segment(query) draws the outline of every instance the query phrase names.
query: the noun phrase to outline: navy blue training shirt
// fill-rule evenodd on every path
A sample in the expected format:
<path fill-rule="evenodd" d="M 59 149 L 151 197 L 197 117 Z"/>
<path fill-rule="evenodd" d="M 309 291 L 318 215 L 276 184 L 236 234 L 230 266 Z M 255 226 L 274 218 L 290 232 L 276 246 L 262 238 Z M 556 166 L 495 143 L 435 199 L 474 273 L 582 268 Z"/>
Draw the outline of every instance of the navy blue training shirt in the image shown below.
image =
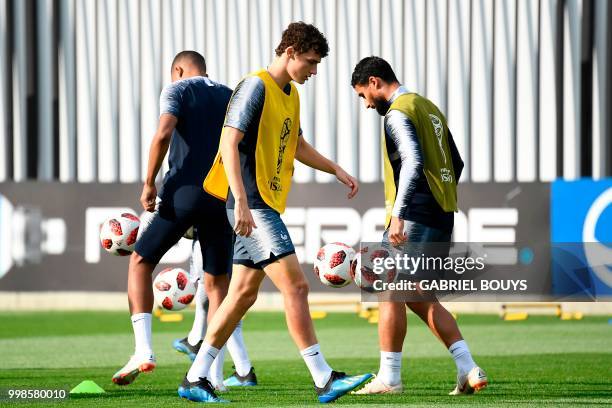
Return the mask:
<path fill-rule="evenodd" d="M 160 114 L 171 114 L 178 119 L 171 141 L 169 152 L 169 169 L 164 177 L 164 183 L 159 195 L 164 203 L 179 207 L 190 207 L 202 194 L 206 194 L 202 187 L 202 182 L 212 165 L 219 146 L 219 142 L 226 111 L 232 92 L 230 88 L 200 76 L 177 81 L 168 85 L 163 90 L 160 97 Z"/>

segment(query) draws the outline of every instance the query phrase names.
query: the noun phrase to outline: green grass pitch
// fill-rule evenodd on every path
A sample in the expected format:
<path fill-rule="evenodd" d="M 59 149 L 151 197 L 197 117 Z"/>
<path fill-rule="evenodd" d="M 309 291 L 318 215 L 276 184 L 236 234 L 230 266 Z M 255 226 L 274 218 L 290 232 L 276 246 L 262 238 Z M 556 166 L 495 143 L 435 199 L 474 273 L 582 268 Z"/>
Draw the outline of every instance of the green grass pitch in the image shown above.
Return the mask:
<path fill-rule="evenodd" d="M 490 384 L 486 390 L 473 396 L 451 397 L 446 394 L 454 387 L 455 367 L 448 353 L 416 316 L 410 314 L 408 333 L 404 348 L 403 379 L 406 392 L 398 396 L 344 396 L 336 404 L 356 406 L 509 406 L 514 407 L 541 406 L 612 406 L 612 326 L 606 317 L 588 317 L 580 321 L 561 321 L 553 317 L 530 317 L 527 321 L 505 322 L 494 316 L 459 315 L 458 322 L 477 362 L 489 374 Z M 0 406 L 10 403 L 6 397 L 7 388 L 54 389 L 70 389 L 83 380 L 91 379 L 107 391 L 102 396 L 69 399 L 59 404 L 73 406 L 139 406 L 191 406 L 195 404 L 177 398 L 177 387 L 188 367 L 188 359 L 171 348 L 172 340 L 187 334 L 193 314 L 188 312 L 181 323 L 161 323 L 155 319 L 153 330 L 158 366 L 154 373 L 140 376 L 134 384 L 124 387 L 115 386 L 110 380 L 114 372 L 127 361 L 133 348 L 131 327 L 127 313 L 105 312 L 47 312 L 37 313 L 0 313 L 0 388 L 3 394 Z M 258 387 L 232 390 L 223 396 L 237 406 L 318 406 L 308 372 L 289 336 L 282 313 L 249 313 L 244 320 L 244 334 L 260 383 Z M 353 373 L 376 372 L 378 367 L 377 328 L 354 314 L 332 313 L 324 319 L 316 320 L 317 333 L 325 355 L 335 369 Z M 8 406 L 50 406 L 49 402 L 28 401 Z M 226 358 L 226 375 L 231 372 L 231 361 Z"/>

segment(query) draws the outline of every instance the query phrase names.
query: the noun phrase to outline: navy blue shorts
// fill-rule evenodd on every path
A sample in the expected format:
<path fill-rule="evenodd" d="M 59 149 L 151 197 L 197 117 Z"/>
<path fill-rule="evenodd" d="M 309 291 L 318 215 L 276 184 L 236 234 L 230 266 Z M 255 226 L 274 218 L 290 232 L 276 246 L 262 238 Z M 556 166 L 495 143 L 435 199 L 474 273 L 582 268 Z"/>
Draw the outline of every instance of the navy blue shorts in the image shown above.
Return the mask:
<path fill-rule="evenodd" d="M 449 254 L 451 243 L 452 233 L 425 225 L 414 221 L 404 220 L 404 232 L 407 236 L 407 242 L 400 246 L 399 249 L 390 249 L 392 253 L 396 252 L 417 258 L 422 256 L 442 258 L 446 258 Z M 419 269 L 419 270 L 412 272 L 412 279 L 436 279 L 441 278 L 443 271 L 432 269 L 426 270 Z M 383 235 L 382 246 L 388 248 L 392 248 L 388 237 L 389 229 L 386 229 Z"/>
<path fill-rule="evenodd" d="M 414 221 L 404 220 L 404 232 L 407 236 L 407 241 L 410 243 L 441 243 L 450 242 L 451 240 L 452 233 L 428 226 Z M 389 229 L 388 228 L 384 231 L 383 238 L 383 243 L 388 243 L 389 241 L 388 237 Z"/>
<path fill-rule="evenodd" d="M 203 200 L 189 208 L 176 208 L 161 201 L 149 224 L 141 234 L 136 244 L 135 251 L 149 263 L 158 264 L 163 255 L 180 240 L 184 233 L 192 226 L 196 226 L 201 251 L 204 271 L 212 275 L 222 275 L 231 272 L 234 240 L 234 233 L 227 219 L 224 203 L 211 197 Z"/>

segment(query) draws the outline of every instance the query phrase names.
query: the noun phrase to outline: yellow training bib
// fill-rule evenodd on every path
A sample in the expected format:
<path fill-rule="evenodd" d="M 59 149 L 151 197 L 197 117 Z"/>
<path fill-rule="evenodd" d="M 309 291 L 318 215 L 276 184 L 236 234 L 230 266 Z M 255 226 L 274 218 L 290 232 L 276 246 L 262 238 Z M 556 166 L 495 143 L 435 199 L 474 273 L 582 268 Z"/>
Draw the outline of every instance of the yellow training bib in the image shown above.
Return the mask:
<path fill-rule="evenodd" d="M 266 204 L 280 213 L 284 212 L 293 174 L 293 164 L 297 147 L 300 126 L 299 111 L 299 97 L 296 87 L 291 83 L 289 96 L 279 87 L 266 70 L 261 70 L 249 75 L 257 76 L 263 81 L 265 88 L 265 99 L 259 123 L 255 152 L 256 182 L 259 193 Z M 228 184 L 220 153 L 218 153 L 214 163 L 204 182 L 204 189 L 210 194 L 223 200 L 227 199 Z"/>
<path fill-rule="evenodd" d="M 415 93 L 401 95 L 393 102 L 389 110 L 397 110 L 405 114 L 411 121 L 416 129 L 417 136 L 423 153 L 424 163 L 423 170 L 429 187 L 436 201 L 445 212 L 457 212 L 457 193 L 455 175 L 448 140 L 448 129 L 446 118 L 431 101 Z M 389 226 L 397 193 L 397 187 L 394 180 L 394 176 L 386 146 L 385 136 L 383 131 L 381 151 L 383 158 L 386 217 L 385 225 Z"/>
<path fill-rule="evenodd" d="M 221 200 L 226 201 L 228 196 L 229 186 L 228 180 L 224 169 L 220 149 L 217 153 L 212 166 L 203 183 L 203 187 L 206 192 Z M 224 126 L 220 140 L 222 142 L 225 131 L 225 128 Z"/>

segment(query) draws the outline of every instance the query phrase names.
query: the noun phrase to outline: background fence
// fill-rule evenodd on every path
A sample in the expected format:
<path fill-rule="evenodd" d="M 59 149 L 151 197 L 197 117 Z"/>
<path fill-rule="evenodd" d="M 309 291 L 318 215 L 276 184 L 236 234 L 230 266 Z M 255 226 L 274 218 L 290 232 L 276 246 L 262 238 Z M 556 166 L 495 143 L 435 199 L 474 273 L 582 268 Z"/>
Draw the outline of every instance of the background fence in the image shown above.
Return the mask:
<path fill-rule="evenodd" d="M 612 74 L 612 7 L 607 0 L 53 0 L 0 0 L 0 181 L 49 180 L 88 182 L 138 182 L 144 175 L 149 144 L 157 124 L 159 92 L 169 82 L 172 57 L 182 49 L 194 49 L 206 55 L 210 78 L 234 87 L 244 74 L 268 64 L 284 27 L 291 21 L 302 20 L 316 24 L 328 37 L 332 53 L 322 62 L 316 80 L 299 87 L 302 98 L 302 128 L 313 145 L 367 183 L 381 180 L 379 149 L 380 119 L 374 112 L 365 112 L 350 86 L 350 73 L 360 57 L 376 54 L 390 60 L 402 82 L 410 89 L 430 97 L 447 114 L 451 129 L 467 165 L 464 181 L 549 181 L 556 178 L 601 177 L 612 175 Z M 329 182 L 331 177 L 300 166 L 296 170 L 297 182 Z"/>

